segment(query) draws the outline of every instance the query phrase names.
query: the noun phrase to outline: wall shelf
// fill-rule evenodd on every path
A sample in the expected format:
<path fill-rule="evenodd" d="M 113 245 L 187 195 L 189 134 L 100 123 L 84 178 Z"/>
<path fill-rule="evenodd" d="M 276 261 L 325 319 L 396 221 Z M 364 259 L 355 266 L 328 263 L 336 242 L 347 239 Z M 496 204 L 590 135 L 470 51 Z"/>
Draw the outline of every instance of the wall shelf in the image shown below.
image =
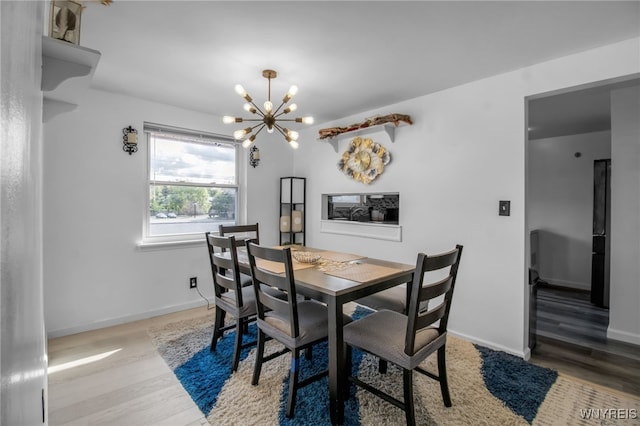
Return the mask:
<path fill-rule="evenodd" d="M 389 141 L 393 143 L 395 140 L 395 128 L 404 125 L 402 123 L 397 126 L 393 123 L 384 123 L 382 124 L 374 125 L 345 132 L 319 140 L 323 142 L 327 142 L 332 145 L 336 153 L 338 152 L 338 144 L 341 139 L 350 138 L 378 133 L 386 134 Z"/>
<path fill-rule="evenodd" d="M 43 122 L 47 122 L 52 118 L 62 113 L 71 111 L 78 106 L 80 98 L 88 89 L 96 67 L 101 55 L 98 51 L 59 40 L 44 36 L 42 36 L 42 73 L 41 88 L 44 93 L 43 110 Z"/>

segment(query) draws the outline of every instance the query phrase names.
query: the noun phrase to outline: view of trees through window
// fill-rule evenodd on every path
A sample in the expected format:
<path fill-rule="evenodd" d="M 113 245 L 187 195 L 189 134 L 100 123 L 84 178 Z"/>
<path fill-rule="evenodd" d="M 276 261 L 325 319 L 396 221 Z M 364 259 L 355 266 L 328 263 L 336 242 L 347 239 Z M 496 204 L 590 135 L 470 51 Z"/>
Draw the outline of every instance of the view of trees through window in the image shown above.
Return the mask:
<path fill-rule="evenodd" d="M 176 132 L 161 131 L 145 127 L 149 143 L 149 195 L 148 236 L 201 233 L 217 230 L 219 224 L 236 224 L 238 194 L 237 169 L 237 145 L 221 138 L 212 138 L 203 136 L 194 132 L 183 134 Z"/>

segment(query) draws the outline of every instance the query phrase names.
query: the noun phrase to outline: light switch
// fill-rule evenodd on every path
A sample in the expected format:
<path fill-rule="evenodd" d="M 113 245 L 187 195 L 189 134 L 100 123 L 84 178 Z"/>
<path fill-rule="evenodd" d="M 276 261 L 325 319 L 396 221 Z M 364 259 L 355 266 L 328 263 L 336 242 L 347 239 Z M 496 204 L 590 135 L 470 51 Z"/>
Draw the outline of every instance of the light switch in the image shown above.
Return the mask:
<path fill-rule="evenodd" d="M 510 216 L 510 201 L 506 201 L 502 200 L 500 201 L 499 202 L 499 215 L 502 216 Z"/>

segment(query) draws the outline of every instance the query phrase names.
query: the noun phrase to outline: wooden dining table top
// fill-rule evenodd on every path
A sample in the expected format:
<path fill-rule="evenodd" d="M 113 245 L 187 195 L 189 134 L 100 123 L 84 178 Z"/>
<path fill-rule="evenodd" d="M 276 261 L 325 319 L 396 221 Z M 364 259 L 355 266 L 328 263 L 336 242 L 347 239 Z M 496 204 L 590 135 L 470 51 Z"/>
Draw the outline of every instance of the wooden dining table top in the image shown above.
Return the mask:
<path fill-rule="evenodd" d="M 295 246 L 291 250 L 319 252 L 321 256 L 326 253 L 326 258 L 322 257 L 309 268 L 309 264 L 302 264 L 293 259 L 295 281 L 312 290 L 330 296 L 339 296 L 354 290 L 354 288 L 362 289 L 393 278 L 413 272 L 415 265 L 400 263 L 351 254 L 309 247 Z M 239 264 L 244 273 L 249 270 L 249 262 L 246 248 L 242 247 L 237 249 Z M 342 261 L 332 259 L 354 259 Z M 296 268 L 297 264 L 303 267 Z M 363 274 L 358 274 L 360 269 Z"/>

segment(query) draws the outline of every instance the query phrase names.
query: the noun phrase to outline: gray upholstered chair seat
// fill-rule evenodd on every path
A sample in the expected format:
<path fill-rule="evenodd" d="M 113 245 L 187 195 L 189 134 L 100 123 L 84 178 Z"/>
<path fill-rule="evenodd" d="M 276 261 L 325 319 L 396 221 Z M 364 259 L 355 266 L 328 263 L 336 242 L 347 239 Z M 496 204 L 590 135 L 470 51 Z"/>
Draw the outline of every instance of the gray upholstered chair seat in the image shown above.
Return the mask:
<path fill-rule="evenodd" d="M 255 294 L 253 287 L 242 287 L 242 293 L 243 305 L 239 311 L 236 305 L 236 294 L 233 290 L 222 293 L 221 297 L 217 299 L 223 309 L 235 316 L 242 316 L 242 317 L 254 315 L 256 314 Z M 277 289 L 268 287 L 263 285 L 265 293 L 267 293 L 279 298 L 286 298 L 286 294 Z"/>
<path fill-rule="evenodd" d="M 253 282 L 253 280 L 251 276 L 243 273 L 240 274 L 240 278 L 241 286 L 243 287 L 252 286 Z"/>
<path fill-rule="evenodd" d="M 404 314 L 406 313 L 406 308 L 407 292 L 406 285 L 403 284 L 389 289 L 378 292 L 355 301 L 357 303 L 378 311 L 384 309 L 393 311 Z M 419 311 L 424 313 L 428 308 L 428 301 L 421 301 L 419 305 Z"/>
<path fill-rule="evenodd" d="M 366 306 L 377 311 L 385 309 L 400 313 L 404 313 L 406 309 L 406 299 L 407 297 L 406 288 L 403 284 L 389 289 L 381 291 L 357 300 L 356 303 Z"/>
<path fill-rule="evenodd" d="M 302 346 L 323 338 L 327 336 L 328 318 L 327 308 L 323 304 L 313 301 L 298 301 L 299 319 L 299 336 L 296 338 L 291 337 L 291 322 L 288 313 L 273 311 L 266 312 L 264 322 L 258 319 L 258 324 L 263 327 L 268 334 L 276 333 L 280 335 L 279 340 L 291 347 Z"/>
<path fill-rule="evenodd" d="M 258 319 L 258 323 L 271 333 L 279 333 L 281 341 L 287 345 L 293 347 L 305 345 L 323 338 L 327 336 L 328 318 L 328 313 L 325 305 L 315 301 L 305 300 L 298 301 L 298 310 L 305 313 L 299 316 L 299 336 L 295 339 L 291 337 L 291 331 L 290 320 L 288 314 L 282 314 L 275 311 L 270 311 L 265 313 L 265 322 Z M 347 315 L 343 315 L 343 323 L 347 324 L 353 320 Z"/>
<path fill-rule="evenodd" d="M 427 328 L 416 332 L 415 352 L 411 357 L 405 353 L 405 342 L 407 326 L 407 317 L 394 311 L 380 310 L 344 327 L 344 341 L 348 344 L 362 349 L 370 353 L 374 353 L 384 359 L 409 370 L 413 370 L 429 353 L 425 353 L 425 349 L 440 336 L 437 328 Z M 438 349 L 434 344 L 433 349 Z"/>
<path fill-rule="evenodd" d="M 256 311 L 255 297 L 255 293 L 252 287 L 242 287 L 242 296 L 243 306 L 238 309 L 236 305 L 236 292 L 232 290 L 222 293 L 221 297 L 218 300 L 219 305 L 226 311 L 235 316 L 240 316 L 244 317 L 252 315 L 255 315 Z"/>

